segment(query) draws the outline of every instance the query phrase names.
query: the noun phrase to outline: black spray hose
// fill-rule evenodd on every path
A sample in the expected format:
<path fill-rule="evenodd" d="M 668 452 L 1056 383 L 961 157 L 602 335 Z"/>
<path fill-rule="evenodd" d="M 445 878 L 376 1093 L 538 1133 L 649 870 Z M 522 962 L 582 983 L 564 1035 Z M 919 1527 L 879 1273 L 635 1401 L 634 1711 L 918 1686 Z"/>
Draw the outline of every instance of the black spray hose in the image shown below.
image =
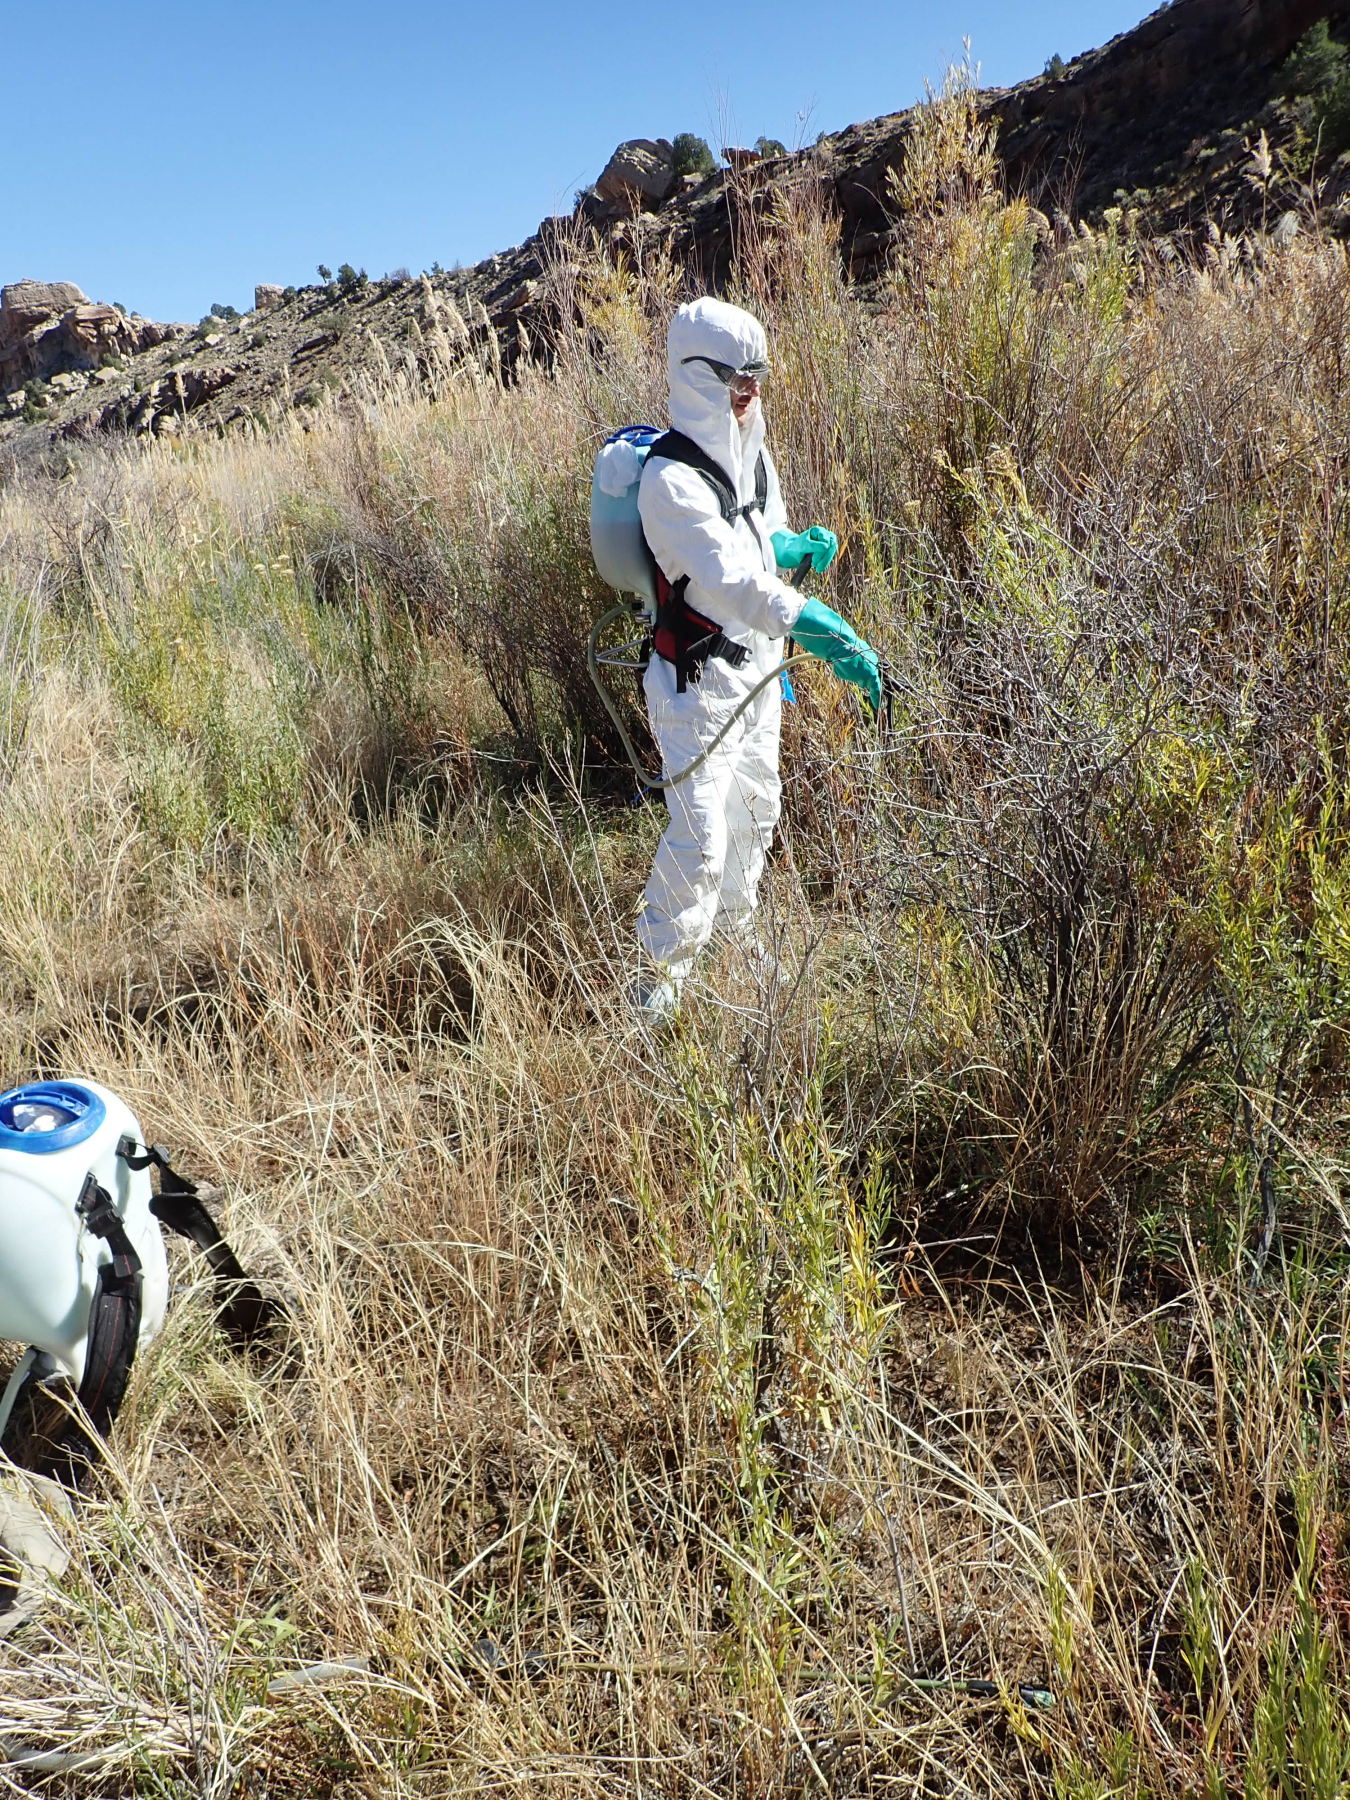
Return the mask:
<path fill-rule="evenodd" d="M 737 706 L 726 723 L 698 757 L 677 774 L 668 776 L 654 776 L 644 767 L 619 712 L 601 676 L 597 651 L 598 640 L 609 625 L 619 618 L 632 616 L 628 605 L 620 604 L 603 614 L 592 629 L 588 643 L 588 665 L 593 683 L 618 732 L 627 756 L 644 790 L 654 792 L 670 789 L 687 779 L 705 764 L 759 694 L 791 666 L 811 660 L 809 653 L 801 652 L 787 658 L 756 684 Z"/>
<path fill-rule="evenodd" d="M 645 792 L 660 792 L 677 786 L 704 765 L 759 694 L 791 666 L 811 660 L 808 653 L 797 653 L 787 657 L 743 698 L 723 727 L 697 758 L 676 775 L 664 778 L 652 777 L 644 767 L 601 675 L 597 648 L 600 638 L 611 623 L 621 616 L 631 617 L 630 607 L 622 604 L 609 610 L 595 623 L 588 641 L 588 667 L 594 685 L 618 732 L 629 761 Z M 814 566 L 808 558 L 803 561 L 792 577 L 791 586 L 799 590 Z"/>
<path fill-rule="evenodd" d="M 904 1676 L 907 1685 L 920 1691 L 935 1693 L 950 1693 L 978 1698 L 999 1698 L 1004 1690 L 995 1681 L 979 1679 L 922 1679 Z M 1049 1690 L 1028 1684 L 1018 1684 L 1015 1691 L 1025 1707 L 1038 1710 L 1054 1710 L 1056 1703 L 1055 1695 Z"/>

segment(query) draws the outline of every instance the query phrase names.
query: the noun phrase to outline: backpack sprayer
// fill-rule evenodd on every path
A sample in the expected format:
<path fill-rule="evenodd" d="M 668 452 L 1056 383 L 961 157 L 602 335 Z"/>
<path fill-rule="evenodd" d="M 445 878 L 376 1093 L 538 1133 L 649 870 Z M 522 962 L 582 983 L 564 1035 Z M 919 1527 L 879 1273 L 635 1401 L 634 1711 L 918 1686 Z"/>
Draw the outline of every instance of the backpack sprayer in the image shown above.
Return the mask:
<path fill-rule="evenodd" d="M 645 671 L 661 621 L 662 578 L 643 532 L 637 503 L 642 467 L 659 441 L 661 455 L 688 462 L 707 479 L 729 524 L 735 518 L 735 500 L 722 473 L 677 433 L 664 434 L 650 426 L 628 426 L 611 435 L 597 455 L 591 493 L 590 530 L 593 555 L 598 572 L 611 587 L 632 597 L 605 611 L 591 629 L 587 652 L 589 673 L 644 791 L 655 792 L 673 788 L 702 768 L 756 698 L 794 664 L 810 660 L 806 653 L 790 654 L 751 689 L 701 754 L 678 773 L 653 775 L 644 766 L 601 671 L 609 669 L 640 676 Z M 641 626 L 641 635 L 602 651 L 599 646 L 604 634 L 620 620 Z M 798 587 L 811 570 L 804 562 L 792 579 Z M 757 501 L 762 505 L 762 458 L 757 470 Z"/>
<path fill-rule="evenodd" d="M 206 1254 L 220 1292 L 219 1315 L 236 1342 L 246 1343 L 267 1328 L 280 1313 L 247 1278 L 191 1183 L 172 1169 L 164 1149 L 143 1143 L 140 1126 L 123 1101 L 97 1084 L 82 1079 L 33 1083 L 0 1095 L 0 1338 L 30 1345 L 0 1396 L 0 1450 L 23 1468 L 78 1488 L 123 1402 L 134 1357 L 163 1326 L 169 1298 L 169 1275 L 161 1226 L 188 1237 Z M 158 1193 L 152 1185 L 151 1169 L 159 1171 Z"/>
<path fill-rule="evenodd" d="M 0 1639 L 31 1616 L 41 1601 L 43 1575 L 60 1575 L 69 1557 L 47 1520 L 49 1510 L 71 1517 L 64 1490 L 76 1491 L 88 1474 L 125 1398 L 134 1357 L 158 1335 L 167 1313 L 170 1285 L 162 1226 L 190 1238 L 206 1255 L 218 1289 L 218 1315 L 237 1344 L 247 1343 L 265 1331 L 282 1312 L 248 1280 L 191 1182 L 174 1171 L 163 1148 L 144 1143 L 138 1122 L 120 1098 L 90 1080 L 35 1082 L 0 1095 L 0 1338 L 29 1345 L 0 1394 L 0 1467 L 37 1479 L 35 1484 L 13 1479 L 0 1484 Z"/>

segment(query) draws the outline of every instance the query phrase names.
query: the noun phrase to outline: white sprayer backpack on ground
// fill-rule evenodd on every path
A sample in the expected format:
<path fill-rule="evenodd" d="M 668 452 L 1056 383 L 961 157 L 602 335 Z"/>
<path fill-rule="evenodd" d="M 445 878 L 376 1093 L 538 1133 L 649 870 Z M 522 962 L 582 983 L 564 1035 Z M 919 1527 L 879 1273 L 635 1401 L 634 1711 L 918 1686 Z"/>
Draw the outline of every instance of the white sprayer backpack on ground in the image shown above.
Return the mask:
<path fill-rule="evenodd" d="M 0 1396 L 0 1448 L 26 1467 L 76 1487 L 123 1402 L 133 1358 L 162 1328 L 169 1300 L 169 1276 L 161 1225 L 190 1237 L 206 1254 L 223 1293 L 220 1316 L 236 1339 L 247 1340 L 267 1324 L 275 1310 L 248 1280 L 189 1182 L 172 1170 L 163 1149 L 144 1145 L 139 1124 L 120 1098 L 89 1080 L 37 1082 L 0 1095 L 0 1337 L 30 1346 Z M 34 1432 L 33 1414 L 44 1413 L 46 1424 Z M 159 1193 L 152 1187 L 151 1168 L 159 1170 Z"/>
<path fill-rule="evenodd" d="M 101 1285 L 109 1279 L 116 1259 L 112 1244 L 90 1221 L 90 1197 L 96 1186 L 106 1191 L 123 1233 L 139 1261 L 140 1276 L 138 1343 L 151 1341 L 163 1324 L 168 1298 L 168 1269 L 161 1231 L 151 1212 L 152 1186 L 148 1168 L 134 1172 L 116 1153 L 122 1139 L 139 1145 L 140 1127 L 124 1103 L 93 1083 L 51 1082 L 18 1089 L 0 1099 L 0 1336 L 46 1353 L 77 1389 L 84 1377 L 88 1355 L 88 1335 Z"/>

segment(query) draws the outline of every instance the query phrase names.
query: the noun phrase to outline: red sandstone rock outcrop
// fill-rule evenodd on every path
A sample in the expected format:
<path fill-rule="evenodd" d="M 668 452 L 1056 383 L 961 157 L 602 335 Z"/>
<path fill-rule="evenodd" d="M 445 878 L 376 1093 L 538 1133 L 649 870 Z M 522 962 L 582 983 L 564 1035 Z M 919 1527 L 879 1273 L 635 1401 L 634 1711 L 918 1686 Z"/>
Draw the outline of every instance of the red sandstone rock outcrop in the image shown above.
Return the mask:
<path fill-rule="evenodd" d="M 106 358 L 134 355 L 183 333 L 187 327 L 157 323 L 121 313 L 116 307 L 91 303 L 79 287 L 69 282 L 49 283 L 25 280 L 0 288 L 0 392 L 11 392 L 35 377 L 44 381 L 64 372 L 97 369 Z"/>

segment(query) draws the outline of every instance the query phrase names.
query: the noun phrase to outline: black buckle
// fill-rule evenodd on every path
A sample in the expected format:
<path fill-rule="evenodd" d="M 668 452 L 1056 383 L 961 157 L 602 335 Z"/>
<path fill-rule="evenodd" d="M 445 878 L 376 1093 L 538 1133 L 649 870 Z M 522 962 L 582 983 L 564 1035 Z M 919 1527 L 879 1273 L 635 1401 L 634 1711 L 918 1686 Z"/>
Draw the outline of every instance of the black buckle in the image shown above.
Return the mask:
<path fill-rule="evenodd" d="M 152 1167 L 163 1170 L 168 1166 L 169 1154 L 166 1148 L 158 1145 L 144 1146 L 144 1154 L 136 1154 L 136 1140 L 128 1135 L 120 1139 L 115 1152 L 131 1171 L 140 1172 Z"/>
<path fill-rule="evenodd" d="M 111 1197 L 90 1171 L 87 1175 L 76 1203 L 76 1210 L 96 1235 L 108 1239 L 112 1231 L 122 1231 L 123 1221 Z"/>

